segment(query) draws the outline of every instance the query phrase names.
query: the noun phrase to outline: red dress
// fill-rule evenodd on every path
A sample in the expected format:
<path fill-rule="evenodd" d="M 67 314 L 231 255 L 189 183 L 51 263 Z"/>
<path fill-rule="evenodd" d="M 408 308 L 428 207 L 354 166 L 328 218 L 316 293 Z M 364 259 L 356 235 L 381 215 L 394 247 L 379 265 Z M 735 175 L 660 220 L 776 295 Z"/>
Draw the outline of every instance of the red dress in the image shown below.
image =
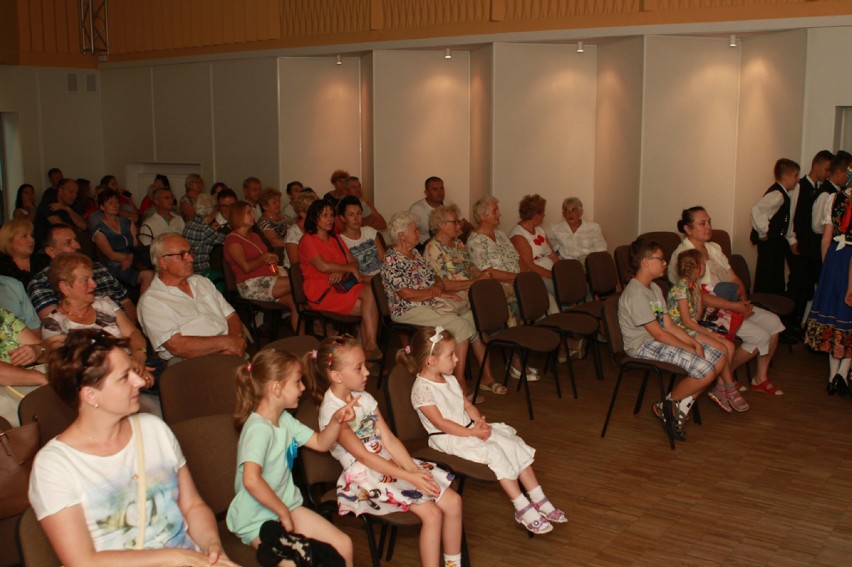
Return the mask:
<path fill-rule="evenodd" d="M 327 262 L 346 265 L 347 261 L 341 246 L 345 249 L 346 245 L 330 234 L 328 240 L 323 242 L 316 234 L 305 234 L 299 242 L 299 261 L 304 279 L 304 291 L 311 308 L 326 311 L 347 315 L 352 312 L 364 284 L 358 283 L 345 293 L 339 293 L 330 287 L 329 275 L 321 272 L 309 262 L 317 253 Z M 322 300 L 316 303 L 323 294 Z"/>

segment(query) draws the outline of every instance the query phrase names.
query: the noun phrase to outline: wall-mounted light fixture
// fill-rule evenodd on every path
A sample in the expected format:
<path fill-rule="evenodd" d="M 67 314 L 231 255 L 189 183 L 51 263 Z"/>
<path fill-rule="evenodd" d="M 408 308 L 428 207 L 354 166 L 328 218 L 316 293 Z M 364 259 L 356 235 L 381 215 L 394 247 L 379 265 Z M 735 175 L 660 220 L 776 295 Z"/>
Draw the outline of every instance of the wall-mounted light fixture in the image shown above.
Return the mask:
<path fill-rule="evenodd" d="M 452 55 L 450 47 L 445 50 L 445 53 L 444 58 L 447 59 L 452 59 Z"/>
<path fill-rule="evenodd" d="M 729 47 L 733 48 L 737 47 L 737 39 L 735 34 L 731 34 L 729 37 Z"/>
<path fill-rule="evenodd" d="M 342 62 L 342 57 L 341 55 L 337 55 L 336 58 L 336 64 L 338 65 L 342 65 L 343 61 Z"/>
<path fill-rule="evenodd" d="M 584 46 L 583 41 L 578 41 L 577 46 L 577 52 L 580 53 L 584 53 Z"/>

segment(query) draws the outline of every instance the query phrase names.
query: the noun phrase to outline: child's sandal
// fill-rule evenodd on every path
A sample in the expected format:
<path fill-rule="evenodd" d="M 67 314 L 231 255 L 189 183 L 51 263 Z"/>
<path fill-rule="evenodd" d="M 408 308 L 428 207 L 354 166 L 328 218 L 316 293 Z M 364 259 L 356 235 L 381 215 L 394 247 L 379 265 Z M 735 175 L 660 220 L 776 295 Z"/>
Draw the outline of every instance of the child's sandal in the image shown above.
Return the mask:
<path fill-rule="evenodd" d="M 546 497 L 538 502 L 533 502 L 532 504 L 542 517 L 551 523 L 567 523 L 568 520 L 565 514 L 560 510 L 554 506 L 554 509 L 550 512 L 546 514 L 539 509 L 546 503 L 550 503 L 549 499 Z"/>
<path fill-rule="evenodd" d="M 534 508 L 534 504 L 530 504 L 525 507 L 515 512 L 515 520 L 533 534 L 539 535 L 548 533 L 553 530 L 552 524 L 544 517 L 538 514 L 535 519 L 529 522 L 525 521 L 523 517 L 526 512 Z"/>

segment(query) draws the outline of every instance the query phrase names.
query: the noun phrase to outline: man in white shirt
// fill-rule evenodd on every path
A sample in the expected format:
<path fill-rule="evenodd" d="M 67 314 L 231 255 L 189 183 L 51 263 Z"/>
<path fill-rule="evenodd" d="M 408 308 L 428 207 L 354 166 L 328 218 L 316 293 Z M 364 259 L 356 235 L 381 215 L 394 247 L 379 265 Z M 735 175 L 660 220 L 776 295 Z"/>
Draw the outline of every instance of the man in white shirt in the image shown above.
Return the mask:
<path fill-rule="evenodd" d="M 417 228 L 418 228 L 420 245 L 424 243 L 430 238 L 429 219 L 431 214 L 434 209 L 444 205 L 449 206 L 453 205 L 452 201 L 445 198 L 445 189 L 443 179 L 433 176 L 426 179 L 424 186 L 424 190 L 425 198 L 415 202 L 410 208 L 409 212 L 417 216 L 418 220 Z M 465 220 L 461 219 L 463 234 L 466 234 L 465 225 L 469 227 L 469 223 Z"/>
<path fill-rule="evenodd" d="M 583 219 L 583 205 L 580 199 L 576 197 L 569 197 L 562 202 L 562 213 L 564 220 L 553 225 L 549 229 L 548 238 L 555 247 L 560 259 L 576 259 L 584 262 L 586 256 L 592 252 L 603 251 L 607 250 L 607 244 L 602 234 L 601 228 L 597 223 Z"/>
<path fill-rule="evenodd" d="M 812 231 L 821 237 L 825 225 L 832 225 L 832 210 L 836 193 L 845 189 L 849 181 L 848 169 L 852 164 L 852 155 L 842 150 L 831 160 L 828 176 L 821 185 L 813 206 L 812 217 Z"/>
<path fill-rule="evenodd" d="M 164 187 L 158 189 L 154 192 L 153 199 L 156 209 L 142 224 L 139 230 L 138 237 L 141 244 L 147 246 L 151 244 L 154 239 L 163 234 L 170 233 L 182 233 L 185 226 L 185 222 L 181 216 L 173 213 L 175 201 L 174 197 L 170 189 Z"/>
<path fill-rule="evenodd" d="M 751 241 L 758 247 L 758 257 L 755 275 L 754 292 L 770 293 L 782 295 L 786 293 L 785 278 L 785 262 L 789 262 L 789 256 L 798 254 L 793 218 L 798 195 L 797 188 L 800 166 L 795 162 L 786 158 L 780 158 L 774 166 L 775 182 L 752 209 L 752 224 Z"/>
<path fill-rule="evenodd" d="M 213 353 L 231 354 L 243 356 L 245 352 L 242 324 L 237 314 L 208 278 L 193 274 L 193 259 L 189 243 L 180 234 L 164 234 L 155 239 L 151 246 L 151 258 L 157 273 L 151 285 L 141 297 L 138 304 L 139 321 L 154 349 L 162 359 L 172 361 L 197 357 Z"/>
<path fill-rule="evenodd" d="M 260 194 L 262 190 L 262 183 L 257 177 L 248 177 L 242 183 L 245 200 L 251 205 L 255 220 L 256 221 L 262 216 L 262 212 L 259 201 Z"/>

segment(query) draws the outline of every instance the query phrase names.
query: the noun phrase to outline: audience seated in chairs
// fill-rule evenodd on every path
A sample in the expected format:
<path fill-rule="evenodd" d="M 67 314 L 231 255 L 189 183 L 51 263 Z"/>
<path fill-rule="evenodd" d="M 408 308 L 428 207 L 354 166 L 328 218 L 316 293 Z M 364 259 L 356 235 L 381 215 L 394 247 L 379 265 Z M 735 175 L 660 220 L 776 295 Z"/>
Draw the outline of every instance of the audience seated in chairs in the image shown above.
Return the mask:
<path fill-rule="evenodd" d="M 583 263 L 588 253 L 607 250 L 607 243 L 603 237 L 600 225 L 596 223 L 582 218 L 584 213 L 582 201 L 576 197 L 569 197 L 562 202 L 562 215 L 564 220 L 551 225 L 547 231 L 548 236 L 559 257 L 563 259 L 576 259 Z"/>
<path fill-rule="evenodd" d="M 289 227 L 285 237 L 285 250 L 287 258 L 285 265 L 288 267 L 297 265 L 299 262 L 299 244 L 304 234 L 304 224 L 308 209 L 313 202 L 318 200 L 318 196 L 311 191 L 303 191 L 291 202 L 292 206 L 297 217 L 295 222 Z"/>
<path fill-rule="evenodd" d="M 559 260 L 544 230 L 541 226 L 545 215 L 546 200 L 538 194 L 524 196 L 519 203 L 519 216 L 520 220 L 509 233 L 509 238 L 519 254 L 520 264 L 520 271 L 530 271 L 538 273 L 544 280 L 549 294 L 553 297 L 554 291 L 552 279 L 552 268 L 554 263 Z M 550 311 L 555 312 L 555 308 Z"/>
<path fill-rule="evenodd" d="M 97 197 L 103 214 L 103 219 L 95 228 L 93 239 L 99 251 L 105 258 L 105 262 L 113 276 L 125 285 L 132 287 L 139 287 L 141 294 L 145 291 L 153 279 L 153 271 L 148 268 L 148 263 L 140 248 L 135 225 L 129 218 L 119 216 L 120 205 L 118 195 L 113 191 L 107 188 Z"/>
<path fill-rule="evenodd" d="M 20 281 L 25 287 L 34 275 L 41 270 L 46 262 L 42 255 L 34 254 L 35 244 L 33 237 L 33 225 L 29 221 L 21 219 L 11 219 L 0 228 L 0 275 L 7 276 Z"/>
<path fill-rule="evenodd" d="M 338 221 L 342 228 L 339 236 L 357 262 L 360 272 L 367 281 L 380 272 L 385 250 L 382 240 L 375 228 L 363 225 L 362 204 L 356 196 L 348 195 L 339 202 L 337 211 Z"/>
<path fill-rule="evenodd" d="M 211 254 L 216 246 L 220 246 L 224 243 L 225 235 L 215 230 L 212 226 L 216 212 L 215 199 L 210 194 L 200 194 L 195 198 L 194 205 L 195 215 L 187 221 L 183 231 L 183 235 L 189 244 L 193 254 L 193 268 L 195 273 L 206 277 L 215 283 L 224 281 L 224 274 L 211 265 Z M 223 283 L 220 291 L 225 291 Z"/>

